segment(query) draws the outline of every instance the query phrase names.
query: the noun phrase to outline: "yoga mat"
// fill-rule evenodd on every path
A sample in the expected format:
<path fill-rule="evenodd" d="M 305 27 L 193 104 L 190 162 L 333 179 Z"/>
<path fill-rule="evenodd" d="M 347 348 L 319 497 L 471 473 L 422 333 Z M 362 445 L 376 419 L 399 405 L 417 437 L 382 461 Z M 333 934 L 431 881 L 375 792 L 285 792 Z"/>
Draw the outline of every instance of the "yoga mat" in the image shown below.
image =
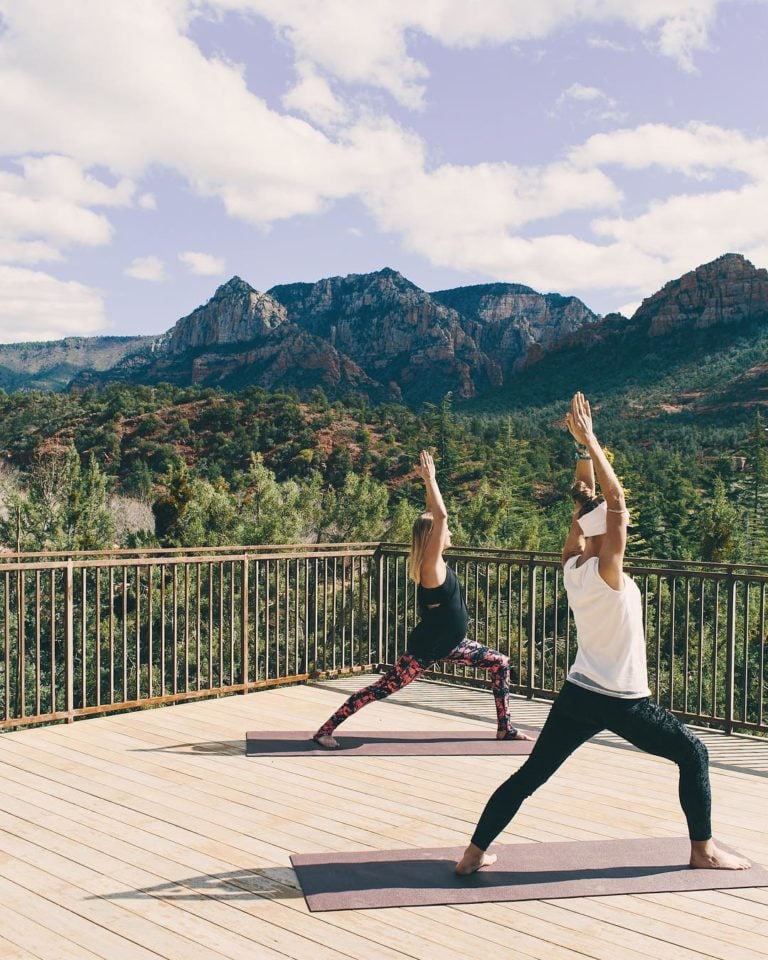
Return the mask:
<path fill-rule="evenodd" d="M 535 741 L 499 741 L 495 739 L 495 731 L 470 730 L 445 732 L 431 731 L 411 732 L 374 731 L 345 734 L 338 732 L 335 736 L 340 745 L 337 749 L 329 750 L 319 746 L 311 739 L 314 732 L 252 731 L 246 732 L 246 756 L 283 756 L 299 754 L 312 755 L 404 756 L 467 755 L 529 755 Z"/>
<path fill-rule="evenodd" d="M 311 911 L 545 899 L 768 886 L 768 870 L 756 864 L 746 871 L 694 870 L 687 866 L 691 847 L 687 838 L 642 839 L 514 844 L 494 844 L 490 851 L 498 855 L 497 862 L 467 877 L 457 877 L 453 870 L 465 847 L 291 855 L 291 860 Z"/>

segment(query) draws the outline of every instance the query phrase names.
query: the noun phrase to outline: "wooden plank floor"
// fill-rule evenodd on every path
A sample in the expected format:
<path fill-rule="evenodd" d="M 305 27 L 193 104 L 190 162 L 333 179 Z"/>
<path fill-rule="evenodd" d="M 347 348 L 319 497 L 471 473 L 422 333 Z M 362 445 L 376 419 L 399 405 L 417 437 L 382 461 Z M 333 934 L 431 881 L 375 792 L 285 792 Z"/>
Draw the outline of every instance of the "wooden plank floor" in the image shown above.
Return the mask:
<path fill-rule="evenodd" d="M 314 729 L 362 678 L 289 688 L 0 735 L 0 959 L 5 960 L 118 960 L 247 958 L 251 960 L 358 958 L 456 960 L 488 955 L 496 958 L 657 960 L 768 960 L 768 889 L 652 895 L 309 914 L 289 863 L 289 853 L 464 844 L 490 792 L 524 759 L 511 757 L 302 757 L 245 759 L 243 737 L 246 729 Z M 501 840 L 511 842 L 681 835 L 686 831 L 677 801 L 675 767 L 602 737 L 587 744 L 523 808 Z M 711 754 L 716 836 L 758 861 L 768 863 L 768 743 L 706 735 Z M 441 730 L 486 727 L 493 715 L 488 693 L 420 681 L 389 701 L 370 705 L 349 723 L 350 729 Z M 546 715 L 546 704 L 514 701 L 515 721 L 535 729 Z"/>

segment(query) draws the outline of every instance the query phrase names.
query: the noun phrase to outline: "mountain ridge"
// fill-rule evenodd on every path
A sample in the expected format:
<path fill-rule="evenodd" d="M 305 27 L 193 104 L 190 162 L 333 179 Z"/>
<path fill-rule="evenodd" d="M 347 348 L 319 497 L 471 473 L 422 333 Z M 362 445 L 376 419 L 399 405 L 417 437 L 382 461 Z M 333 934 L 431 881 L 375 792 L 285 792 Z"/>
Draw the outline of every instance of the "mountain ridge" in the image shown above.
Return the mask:
<path fill-rule="evenodd" d="M 658 352 L 660 342 L 671 343 L 678 334 L 722 327 L 724 343 L 730 331 L 768 319 L 768 270 L 754 267 L 742 254 L 728 253 L 669 282 L 643 302 L 630 319 L 614 313 L 599 318 L 578 298 L 557 293 L 542 294 L 523 284 L 495 282 L 427 292 L 389 266 L 378 271 L 279 285 L 260 292 L 237 274 L 217 287 L 212 296 L 160 336 L 128 338 L 69 338 L 44 344 L 0 346 L 0 385 L 11 389 L 84 387 L 112 382 L 192 384 L 237 389 L 250 385 L 295 389 L 305 396 L 318 386 L 331 396 L 363 393 L 373 401 L 404 401 L 412 405 L 438 400 L 451 391 L 460 402 L 509 391 L 562 362 L 572 363 L 580 350 L 601 352 L 631 340 L 634 352 L 631 363 Z"/>

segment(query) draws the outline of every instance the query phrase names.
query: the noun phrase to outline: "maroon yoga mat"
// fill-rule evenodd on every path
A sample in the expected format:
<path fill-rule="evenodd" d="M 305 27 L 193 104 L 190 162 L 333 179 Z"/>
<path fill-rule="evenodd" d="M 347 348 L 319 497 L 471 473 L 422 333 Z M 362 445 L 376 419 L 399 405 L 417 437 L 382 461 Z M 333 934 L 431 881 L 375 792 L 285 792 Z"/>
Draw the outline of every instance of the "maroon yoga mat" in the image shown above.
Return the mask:
<path fill-rule="evenodd" d="M 468 877 L 456 877 L 453 867 L 463 852 L 464 847 L 291 855 L 291 859 L 310 911 L 508 901 L 768 886 L 768 870 L 757 864 L 745 871 L 693 870 L 688 865 L 690 845 L 686 838 L 642 839 L 514 844 L 494 844 L 491 850 L 499 856 L 497 862 Z"/>
<path fill-rule="evenodd" d="M 478 755 L 529 755 L 535 741 L 499 741 L 495 739 L 495 730 L 490 730 L 440 731 L 384 731 L 335 734 L 340 748 L 329 750 L 321 747 L 312 740 L 313 732 L 252 731 L 246 732 L 246 756 L 323 755 L 393 756 Z"/>

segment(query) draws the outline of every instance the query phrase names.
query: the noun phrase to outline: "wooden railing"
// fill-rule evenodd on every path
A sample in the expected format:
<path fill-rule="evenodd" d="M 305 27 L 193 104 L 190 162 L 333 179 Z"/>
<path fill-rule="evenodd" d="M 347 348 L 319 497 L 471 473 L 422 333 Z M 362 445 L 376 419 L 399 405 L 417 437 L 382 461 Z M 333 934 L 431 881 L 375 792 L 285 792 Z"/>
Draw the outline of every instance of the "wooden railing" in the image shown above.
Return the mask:
<path fill-rule="evenodd" d="M 101 553 L 5 555 L 0 566 L 0 729 L 255 690 L 262 687 L 393 663 L 405 648 L 408 632 L 416 621 L 415 587 L 407 575 L 407 553 L 403 545 L 370 543 L 127 551 Z M 652 692 L 659 702 L 686 720 L 730 731 L 768 733 L 766 714 L 766 568 L 645 560 L 626 563 L 642 591 Z M 517 551 L 459 548 L 450 557 L 467 594 L 471 637 L 510 656 L 514 691 L 530 697 L 552 697 L 563 681 L 575 653 L 575 635 L 567 607 L 558 556 Z M 483 673 L 437 663 L 430 675 L 460 683 L 487 683 Z"/>

